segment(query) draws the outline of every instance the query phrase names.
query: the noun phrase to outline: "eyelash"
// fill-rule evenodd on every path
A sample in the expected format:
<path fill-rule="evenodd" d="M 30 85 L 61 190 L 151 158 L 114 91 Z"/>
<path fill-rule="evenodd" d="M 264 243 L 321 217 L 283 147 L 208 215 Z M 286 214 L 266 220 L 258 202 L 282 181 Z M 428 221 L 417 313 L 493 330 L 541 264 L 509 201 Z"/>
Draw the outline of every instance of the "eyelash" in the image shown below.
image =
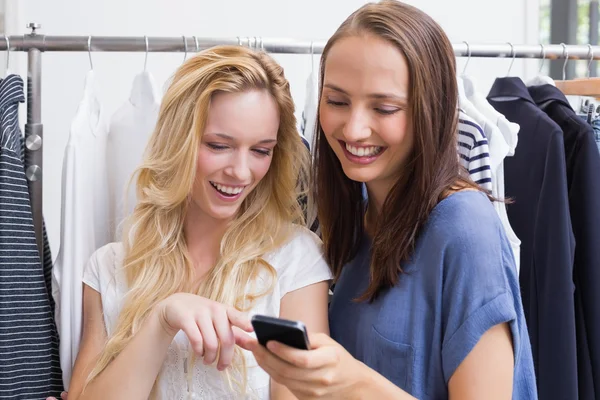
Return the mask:
<path fill-rule="evenodd" d="M 227 146 L 219 145 L 217 144 L 207 143 L 207 146 L 212 149 L 218 151 L 225 150 L 229 147 Z M 252 150 L 262 156 L 270 156 L 271 154 L 271 150 L 266 150 L 254 149 Z"/>
<path fill-rule="evenodd" d="M 379 108 L 375 108 L 376 112 L 382 115 L 392 115 L 396 113 L 402 109 L 398 108 L 391 110 L 384 110 Z M 326 103 L 336 107 L 340 107 L 346 105 L 346 103 L 344 102 L 336 102 L 331 100 L 327 100 Z"/>

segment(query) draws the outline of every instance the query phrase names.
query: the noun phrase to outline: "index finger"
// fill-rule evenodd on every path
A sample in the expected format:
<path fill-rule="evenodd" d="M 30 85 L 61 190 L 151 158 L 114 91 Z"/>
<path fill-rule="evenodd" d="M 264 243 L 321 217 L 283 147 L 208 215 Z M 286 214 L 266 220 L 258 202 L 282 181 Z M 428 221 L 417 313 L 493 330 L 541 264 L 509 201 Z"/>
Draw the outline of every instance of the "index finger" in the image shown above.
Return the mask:
<path fill-rule="evenodd" d="M 236 326 L 247 332 L 252 332 L 253 328 L 251 323 L 247 315 L 232 307 L 227 307 L 227 314 L 229 321 L 231 325 Z"/>

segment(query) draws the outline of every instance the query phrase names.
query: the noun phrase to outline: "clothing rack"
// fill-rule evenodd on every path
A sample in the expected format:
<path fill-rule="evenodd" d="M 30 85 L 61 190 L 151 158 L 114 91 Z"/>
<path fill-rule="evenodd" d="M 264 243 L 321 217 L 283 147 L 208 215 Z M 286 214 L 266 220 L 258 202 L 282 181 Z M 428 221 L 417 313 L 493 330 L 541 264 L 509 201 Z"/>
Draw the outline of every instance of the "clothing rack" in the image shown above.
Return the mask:
<path fill-rule="evenodd" d="M 42 52 L 90 52 L 94 51 L 107 52 L 195 52 L 217 45 L 240 45 L 260 49 L 270 53 L 281 54 L 321 54 L 326 41 L 299 40 L 283 38 L 266 38 L 251 36 L 224 38 L 187 36 L 171 37 L 149 37 L 145 36 L 131 37 L 107 36 L 61 36 L 41 35 L 37 31 L 42 25 L 32 22 L 26 26 L 32 32 L 24 35 L 6 36 L 0 42 L 0 51 L 22 51 L 28 53 L 27 102 L 27 121 L 25 125 L 26 163 L 26 174 L 28 181 L 36 236 L 40 257 L 43 258 L 43 173 L 43 126 L 41 116 Z M 525 58 L 536 59 L 600 60 L 600 46 L 582 45 L 523 45 L 507 43 L 503 44 L 471 44 L 465 42 L 452 45 L 457 57 Z"/>

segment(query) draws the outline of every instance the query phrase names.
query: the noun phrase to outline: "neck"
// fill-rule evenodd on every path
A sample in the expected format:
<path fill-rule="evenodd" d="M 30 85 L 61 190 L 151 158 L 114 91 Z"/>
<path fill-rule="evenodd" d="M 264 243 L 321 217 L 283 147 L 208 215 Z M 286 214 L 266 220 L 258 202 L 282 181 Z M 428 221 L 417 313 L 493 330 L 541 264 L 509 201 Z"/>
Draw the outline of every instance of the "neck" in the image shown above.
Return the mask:
<path fill-rule="evenodd" d="M 196 209 L 191 205 L 184 223 L 184 231 L 186 239 L 188 251 L 193 263 L 197 278 L 200 279 L 215 265 L 219 257 L 220 246 L 223 237 L 230 223 L 230 220 L 218 220 L 210 217 Z"/>
<path fill-rule="evenodd" d="M 389 193 L 391 189 L 391 186 L 383 183 L 384 182 L 370 182 L 366 184 L 367 188 L 368 196 L 368 207 L 370 211 L 371 216 L 378 216 Z"/>
<path fill-rule="evenodd" d="M 384 203 L 391 188 L 379 183 L 374 182 L 366 183 L 368 196 L 368 203 L 367 212 L 365 215 L 365 228 L 367 233 L 371 236 L 373 236 L 375 232 L 375 226 L 381 212 Z"/>

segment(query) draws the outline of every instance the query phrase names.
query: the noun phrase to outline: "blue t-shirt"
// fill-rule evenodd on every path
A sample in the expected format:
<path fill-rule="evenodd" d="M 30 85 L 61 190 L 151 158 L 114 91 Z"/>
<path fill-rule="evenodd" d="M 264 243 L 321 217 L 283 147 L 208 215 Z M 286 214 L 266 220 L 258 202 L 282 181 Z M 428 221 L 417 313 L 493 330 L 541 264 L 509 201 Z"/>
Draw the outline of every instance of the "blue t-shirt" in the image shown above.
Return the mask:
<path fill-rule="evenodd" d="M 483 193 L 472 191 L 463 191 L 451 195 L 439 203 L 432 212 L 417 242 L 415 251 L 410 261 L 405 264 L 396 286 L 383 292 L 374 303 L 353 301 L 366 291 L 369 282 L 370 240 L 365 236 L 356 257 L 345 266 L 335 288 L 329 312 L 331 335 L 355 357 L 413 396 L 419 399 L 448 399 L 448 381 L 485 332 L 498 323 L 508 322 L 512 333 L 515 360 L 513 400 L 537 399 L 532 353 L 521 300 L 517 273 L 509 241 L 491 203 Z"/>

